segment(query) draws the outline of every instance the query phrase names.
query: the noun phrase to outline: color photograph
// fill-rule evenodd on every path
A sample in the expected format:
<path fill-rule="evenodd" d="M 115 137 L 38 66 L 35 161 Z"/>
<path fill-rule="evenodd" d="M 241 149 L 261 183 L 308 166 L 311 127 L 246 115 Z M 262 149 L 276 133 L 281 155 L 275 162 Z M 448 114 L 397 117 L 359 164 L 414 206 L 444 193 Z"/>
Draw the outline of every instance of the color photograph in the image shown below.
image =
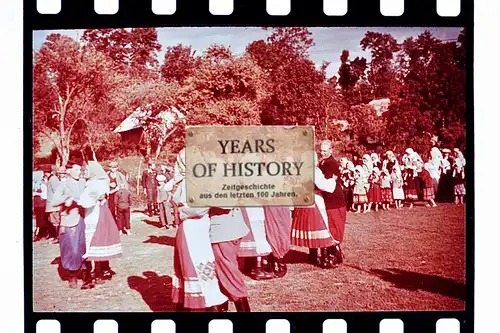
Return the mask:
<path fill-rule="evenodd" d="M 177 28 L 136 28 L 61 30 L 37 30 L 33 32 L 33 149 L 32 214 L 33 312 L 227 312 L 464 311 L 466 299 L 466 172 L 466 30 L 461 27 L 181 27 Z M 185 186 L 192 167 L 186 159 L 186 127 L 202 126 L 314 126 L 314 206 L 190 207 Z M 214 183 L 213 193 L 221 189 L 220 181 Z"/>

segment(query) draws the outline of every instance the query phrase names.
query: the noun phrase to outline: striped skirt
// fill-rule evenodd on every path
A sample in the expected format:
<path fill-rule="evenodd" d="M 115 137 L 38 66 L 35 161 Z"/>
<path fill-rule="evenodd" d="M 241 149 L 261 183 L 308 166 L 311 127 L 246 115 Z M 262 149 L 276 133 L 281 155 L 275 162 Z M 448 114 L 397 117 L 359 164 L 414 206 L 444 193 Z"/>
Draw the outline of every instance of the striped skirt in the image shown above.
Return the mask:
<path fill-rule="evenodd" d="M 324 202 L 320 196 L 316 195 L 315 205 L 311 207 L 303 207 L 295 208 L 292 221 L 292 229 L 291 242 L 293 245 L 310 248 L 324 248 L 334 245 L 334 241 L 328 227 L 327 214 L 324 208 Z M 321 213 L 321 207 L 325 211 Z"/>

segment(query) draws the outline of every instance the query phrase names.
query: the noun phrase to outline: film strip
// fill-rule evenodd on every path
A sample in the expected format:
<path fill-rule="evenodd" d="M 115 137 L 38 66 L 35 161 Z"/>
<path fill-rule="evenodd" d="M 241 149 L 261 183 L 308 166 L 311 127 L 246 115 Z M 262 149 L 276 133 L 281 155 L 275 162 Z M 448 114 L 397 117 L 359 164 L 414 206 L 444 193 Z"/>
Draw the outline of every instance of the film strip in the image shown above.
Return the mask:
<path fill-rule="evenodd" d="M 59 283 L 44 287 L 40 277 L 52 272 L 55 276 L 59 244 L 33 243 L 32 219 L 26 216 L 24 237 L 25 255 L 25 331 L 41 333 L 94 332 L 126 333 L 130 332 L 173 333 L 195 332 L 220 333 L 238 332 L 297 333 L 369 332 L 392 333 L 430 332 L 445 333 L 474 332 L 474 270 L 473 95 L 473 1 L 419 0 L 394 0 L 368 1 L 355 0 L 309 1 L 193 1 L 94 1 L 78 2 L 66 0 L 24 0 L 25 105 L 32 105 L 35 114 L 40 106 L 33 104 L 33 90 L 41 89 L 36 82 L 35 64 L 37 55 L 51 33 L 61 34 L 77 40 L 85 30 L 132 28 L 167 28 L 200 29 L 204 27 L 239 29 L 229 33 L 224 46 L 230 46 L 238 35 L 247 33 L 243 28 L 275 27 L 332 28 L 331 39 L 358 28 L 364 31 L 354 43 L 332 50 L 318 38 L 314 43 L 320 47 L 311 53 L 317 68 L 321 67 L 320 60 L 335 61 L 338 67 L 346 62 L 338 61 L 344 48 L 351 48 L 350 65 L 358 54 L 363 55 L 359 43 L 365 32 L 371 30 L 394 34 L 400 46 L 407 37 L 416 37 L 429 28 L 442 43 L 457 41 L 460 30 L 464 29 L 465 68 L 467 73 L 464 84 L 456 94 L 464 97 L 466 110 L 463 114 L 464 133 L 461 147 L 465 147 L 467 181 L 464 186 L 466 209 L 463 213 L 465 225 L 453 224 L 453 239 L 447 239 L 443 246 L 463 254 L 455 266 L 445 259 L 451 252 L 437 251 L 437 238 L 429 241 L 429 248 L 415 255 L 423 257 L 418 264 L 403 259 L 409 252 L 396 259 L 388 255 L 388 260 L 406 268 L 392 271 L 386 266 L 370 270 L 353 263 L 344 263 L 349 269 L 370 277 L 361 282 L 344 275 L 335 283 L 339 286 L 350 284 L 355 305 L 348 307 L 335 305 L 336 294 L 345 291 L 325 287 L 326 296 L 317 297 L 325 304 L 314 303 L 305 285 L 296 286 L 300 292 L 273 295 L 273 289 L 283 290 L 277 281 L 245 281 L 250 293 L 251 313 L 241 314 L 231 304 L 229 312 L 205 311 L 177 312 L 170 295 L 174 274 L 173 252 L 176 234 L 155 232 L 136 236 L 132 227 L 132 235 L 152 253 L 136 254 L 143 260 L 149 256 L 166 254 L 150 247 L 155 244 L 166 245 L 172 250 L 166 256 L 154 259 L 168 261 L 169 272 L 138 272 L 119 272 L 113 278 L 117 290 L 100 288 L 97 283 L 83 301 L 77 298 L 86 292 L 66 294 L 68 280 L 57 277 Z M 306 265 L 303 251 L 302 258 L 288 260 L 289 269 L 285 288 L 295 288 L 291 280 L 310 278 L 315 293 L 322 294 L 320 285 L 328 285 L 330 276 L 321 271 L 310 271 L 305 265 L 294 278 L 293 264 Z M 27 182 L 39 158 L 35 154 L 38 148 L 29 141 L 25 147 L 25 178 Z M 411 276 L 412 264 L 424 266 L 430 262 L 457 271 L 463 270 L 465 276 L 444 277 L 443 271 L 436 268 L 421 268 Z M 384 300 L 372 305 L 361 299 L 374 297 L 376 278 L 383 280 L 390 292 L 379 294 Z M 160 43 L 163 48 L 193 42 L 182 34 L 166 36 Z M 371 257 L 377 254 L 367 249 L 356 251 L 357 242 L 350 242 L 347 258 L 358 255 Z M 130 293 L 137 304 L 131 307 L 112 298 L 118 293 Z M 133 257 L 133 238 L 122 238 L 124 257 Z M 360 227 L 359 216 L 349 212 L 346 229 Z M 37 115 L 25 118 L 25 131 L 37 130 Z M 149 227 L 162 221 L 146 217 L 140 223 Z M 25 196 L 26 211 L 33 206 L 32 196 Z M 270 35 L 256 34 L 255 40 L 249 37 L 244 41 L 263 40 Z M 441 32 L 455 27 L 453 38 Z M 335 68 L 325 76 L 340 76 Z M 417 230 L 410 237 L 417 237 L 419 225 L 411 225 Z M 266 300 L 252 304 L 252 297 Z M 456 240 L 464 246 L 446 244 Z M 417 32 L 400 32 L 415 27 Z M 406 216 L 398 218 L 399 223 L 410 217 Z M 372 223 L 381 221 L 377 214 Z M 162 288 L 169 285 L 168 295 Z M 345 295 L 339 299 L 346 301 L 350 298 Z M 447 232 L 441 229 L 429 233 Z M 374 229 L 379 234 L 387 231 Z M 429 89 L 430 96 L 437 92 Z M 137 280 L 143 285 L 133 285 Z"/>

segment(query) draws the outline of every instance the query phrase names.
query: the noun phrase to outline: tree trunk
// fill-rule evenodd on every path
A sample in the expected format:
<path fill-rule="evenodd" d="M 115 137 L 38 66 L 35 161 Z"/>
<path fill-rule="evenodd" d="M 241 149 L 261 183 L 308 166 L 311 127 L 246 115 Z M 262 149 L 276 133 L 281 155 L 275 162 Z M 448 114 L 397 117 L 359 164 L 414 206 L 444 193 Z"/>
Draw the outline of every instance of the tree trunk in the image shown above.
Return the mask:
<path fill-rule="evenodd" d="M 141 157 L 141 161 L 140 159 L 138 170 L 136 184 L 136 195 L 139 196 L 140 188 L 140 187 L 141 169 L 143 160 Z"/>
<path fill-rule="evenodd" d="M 157 143 L 157 145 L 155 155 L 155 161 L 158 160 L 161 150 L 162 147 L 164 143 L 164 140 L 162 140 Z"/>
<path fill-rule="evenodd" d="M 149 161 L 151 157 L 151 152 L 152 148 L 151 145 L 151 140 L 148 134 L 146 132 L 144 136 L 146 143 L 146 157 Z"/>

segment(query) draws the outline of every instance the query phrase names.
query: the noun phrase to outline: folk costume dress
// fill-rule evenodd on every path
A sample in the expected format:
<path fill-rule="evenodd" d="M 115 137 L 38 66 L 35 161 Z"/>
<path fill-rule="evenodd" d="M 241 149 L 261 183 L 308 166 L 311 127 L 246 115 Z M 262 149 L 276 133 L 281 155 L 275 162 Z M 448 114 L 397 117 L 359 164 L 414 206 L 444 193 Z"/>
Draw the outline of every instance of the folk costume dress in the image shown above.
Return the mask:
<path fill-rule="evenodd" d="M 418 194 L 419 182 L 417 170 L 417 162 L 421 160 L 420 156 L 410 148 L 406 149 L 406 154 L 403 158 L 405 168 L 403 177 L 405 186 L 404 184 L 405 199 L 409 202 L 413 202 L 418 200 Z"/>
<path fill-rule="evenodd" d="M 315 202 L 314 206 L 306 207 L 295 207 L 292 222 L 292 230 L 291 243 L 297 246 L 306 247 L 311 249 L 318 248 L 326 248 L 336 244 L 332 236 L 328 227 L 328 217 L 323 197 L 321 194 L 321 189 L 333 193 L 335 186 L 335 181 L 332 179 L 326 179 L 319 168 L 315 168 L 315 184 L 316 188 L 315 195 Z"/>
<path fill-rule="evenodd" d="M 267 241 L 265 223 L 265 215 L 263 207 L 243 207 L 241 210 L 246 224 L 249 230 L 248 234 L 241 240 L 238 257 L 256 257 L 269 255 L 272 251 L 271 247 Z"/>
<path fill-rule="evenodd" d="M 462 158 L 457 158 L 454 163 L 453 171 L 453 175 L 454 195 L 457 196 L 465 196 L 466 194 L 465 181 L 465 161 L 462 156 Z"/>
<path fill-rule="evenodd" d="M 368 199 L 370 203 L 381 203 L 382 201 L 382 193 L 381 189 L 380 182 L 379 172 L 377 167 L 375 167 L 372 173 L 369 178 L 370 188 L 368 192 Z"/>
<path fill-rule="evenodd" d="M 434 200 L 435 196 L 435 185 L 433 177 L 431 176 L 431 172 L 428 170 L 430 169 L 432 170 L 434 166 L 430 162 L 426 163 L 422 169 L 419 173 L 419 177 L 423 180 L 424 185 L 423 194 L 423 200 L 425 201 Z"/>
<path fill-rule="evenodd" d="M 174 275 L 172 279 L 172 299 L 175 304 L 182 304 L 185 308 L 194 309 L 205 309 L 225 303 L 229 299 L 221 292 L 217 277 L 215 259 L 210 240 L 210 221 L 207 208 L 191 208 L 187 204 L 185 177 L 185 149 L 178 154 L 174 182 L 178 185 L 173 198 L 179 210 L 180 224 L 176 234 L 174 254 Z"/>
<path fill-rule="evenodd" d="M 403 187 L 404 183 L 400 166 L 399 165 L 395 165 L 391 174 L 392 187 L 393 197 L 394 200 L 403 200 L 405 199 L 405 195 Z"/>
<path fill-rule="evenodd" d="M 357 171 L 354 176 L 354 182 L 355 182 L 353 190 L 353 204 L 364 204 L 368 202 L 368 198 L 367 195 L 365 178 L 364 174 L 364 170 L 362 166 L 357 166 L 356 169 Z"/>
<path fill-rule="evenodd" d="M 61 206 L 61 222 L 59 238 L 60 251 L 62 267 L 67 270 L 74 271 L 79 270 L 84 261 L 83 257 L 86 251 L 85 232 L 85 224 L 84 217 L 81 210 L 76 204 L 84 191 L 85 187 L 85 182 L 82 178 L 77 180 L 70 177 L 59 186 L 53 196 L 52 204 L 56 206 Z M 65 203 L 71 201 L 71 205 L 67 206 Z"/>
<path fill-rule="evenodd" d="M 383 171 L 383 172 L 380 178 L 381 180 L 381 190 L 382 202 L 385 203 L 392 203 L 393 201 L 393 192 L 391 186 L 391 179 L 390 175 L 387 174 L 387 171 Z"/>
<path fill-rule="evenodd" d="M 108 207 L 106 196 L 109 191 L 109 180 L 107 175 L 101 165 L 94 161 L 89 161 L 88 166 L 90 179 L 87 182 L 84 190 L 80 198 L 79 203 L 85 210 L 85 229 L 86 251 L 84 258 L 93 261 L 108 261 L 122 256 L 122 249 L 119 232 L 114 219 Z"/>
<path fill-rule="evenodd" d="M 352 207 L 353 202 L 353 198 L 354 176 L 354 172 L 355 168 L 353 163 L 351 161 L 347 161 L 346 163 L 346 167 L 344 168 L 343 169 L 341 174 L 342 186 L 344 193 L 346 203 L 347 207 Z"/>

